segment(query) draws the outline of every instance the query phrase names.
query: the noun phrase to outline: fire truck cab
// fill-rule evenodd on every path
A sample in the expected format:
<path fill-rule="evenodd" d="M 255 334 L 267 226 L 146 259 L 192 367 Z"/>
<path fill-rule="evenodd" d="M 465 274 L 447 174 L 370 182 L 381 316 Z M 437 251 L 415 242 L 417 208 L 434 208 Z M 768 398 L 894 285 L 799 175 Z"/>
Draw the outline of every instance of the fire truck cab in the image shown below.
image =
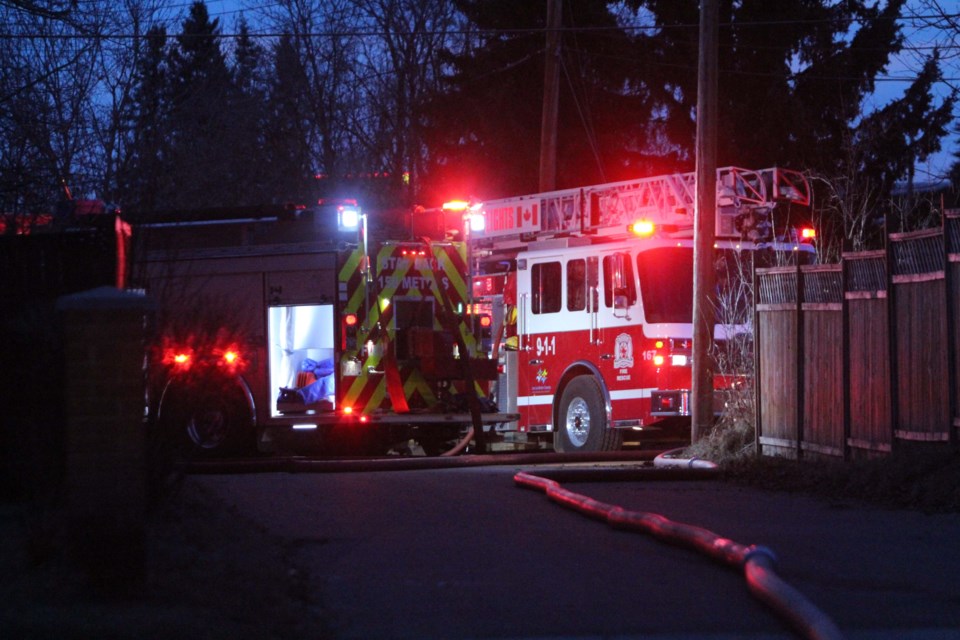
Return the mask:
<path fill-rule="evenodd" d="M 496 318 L 497 354 L 501 368 L 496 397 L 501 410 L 519 413 L 519 421 L 500 428 L 517 438 L 547 440 L 559 452 L 614 450 L 620 447 L 625 431 L 689 425 L 693 326 L 693 215 L 695 199 L 695 174 L 670 175 L 484 202 L 469 215 L 469 242 L 473 257 L 473 290 L 475 303 Z M 809 204 L 809 187 L 801 174 L 781 169 L 749 170 L 731 167 L 718 170 L 715 261 L 719 299 L 749 283 L 752 265 L 812 260 L 814 248 L 791 237 L 773 237 L 773 214 L 777 207 Z M 718 321 L 713 338 L 719 343 L 749 331 L 748 299 L 740 299 L 740 317 L 733 324 Z M 723 409 L 723 390 L 730 382 L 728 373 L 715 376 L 717 414 Z"/>

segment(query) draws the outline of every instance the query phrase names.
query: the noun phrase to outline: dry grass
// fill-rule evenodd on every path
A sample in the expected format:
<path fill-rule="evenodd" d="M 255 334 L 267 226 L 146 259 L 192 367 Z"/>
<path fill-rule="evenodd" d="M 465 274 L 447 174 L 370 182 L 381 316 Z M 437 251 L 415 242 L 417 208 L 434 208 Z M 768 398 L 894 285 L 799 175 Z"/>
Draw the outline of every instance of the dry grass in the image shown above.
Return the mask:
<path fill-rule="evenodd" d="M 768 457 L 750 457 L 724 465 L 724 476 L 733 481 L 783 491 L 794 491 L 835 499 L 857 500 L 884 507 L 915 510 L 933 513 L 960 513 L 960 454 L 947 450 L 918 450 L 899 452 L 884 458 L 848 462 L 829 460 L 799 461 Z"/>
<path fill-rule="evenodd" d="M 715 462 L 721 467 L 724 478 L 733 482 L 780 491 L 798 492 L 838 500 L 856 500 L 884 507 L 932 512 L 960 512 L 960 453 L 943 444 L 902 447 L 890 455 L 872 459 L 847 461 L 828 459 L 795 460 L 777 457 L 757 456 L 753 427 L 742 420 L 727 420 L 719 424 L 710 434 L 688 448 L 687 454 Z"/>

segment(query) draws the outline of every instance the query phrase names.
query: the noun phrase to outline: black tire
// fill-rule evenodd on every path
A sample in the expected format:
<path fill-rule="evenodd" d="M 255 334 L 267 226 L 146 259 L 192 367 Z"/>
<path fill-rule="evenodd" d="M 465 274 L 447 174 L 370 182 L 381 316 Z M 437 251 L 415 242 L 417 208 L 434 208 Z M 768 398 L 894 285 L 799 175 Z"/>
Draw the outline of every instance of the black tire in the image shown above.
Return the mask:
<path fill-rule="evenodd" d="M 186 384 L 179 384 L 166 390 L 160 412 L 161 428 L 175 451 L 186 457 L 215 457 L 231 455 L 248 455 L 256 451 L 255 433 L 250 406 L 243 388 L 237 380 L 215 378 Z"/>
<path fill-rule="evenodd" d="M 604 399 L 599 383 L 593 376 L 584 375 L 573 378 L 563 391 L 554 432 L 554 450 L 563 453 L 609 451 L 618 450 L 622 443 L 622 432 L 608 428 Z"/>

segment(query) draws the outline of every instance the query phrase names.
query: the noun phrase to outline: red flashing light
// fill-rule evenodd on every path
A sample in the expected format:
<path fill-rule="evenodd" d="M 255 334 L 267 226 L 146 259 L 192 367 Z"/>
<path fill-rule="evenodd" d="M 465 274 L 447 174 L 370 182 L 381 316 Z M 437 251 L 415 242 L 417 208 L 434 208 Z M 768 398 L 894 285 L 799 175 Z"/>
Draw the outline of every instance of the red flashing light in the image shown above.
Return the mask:
<path fill-rule="evenodd" d="M 480 326 L 484 328 L 489 328 L 492 324 L 492 318 L 488 315 L 482 315 L 480 318 Z"/>
<path fill-rule="evenodd" d="M 814 228 L 810 227 L 803 227 L 800 232 L 800 236 L 803 241 L 811 241 L 816 239 L 816 232 Z"/>
<path fill-rule="evenodd" d="M 353 412 L 353 408 L 349 406 L 344 406 L 346 407 L 343 407 L 342 411 L 344 415 L 351 415 Z"/>
<path fill-rule="evenodd" d="M 356 313 L 349 313 L 344 316 L 344 324 L 347 326 L 352 327 L 356 325 L 358 321 Z"/>

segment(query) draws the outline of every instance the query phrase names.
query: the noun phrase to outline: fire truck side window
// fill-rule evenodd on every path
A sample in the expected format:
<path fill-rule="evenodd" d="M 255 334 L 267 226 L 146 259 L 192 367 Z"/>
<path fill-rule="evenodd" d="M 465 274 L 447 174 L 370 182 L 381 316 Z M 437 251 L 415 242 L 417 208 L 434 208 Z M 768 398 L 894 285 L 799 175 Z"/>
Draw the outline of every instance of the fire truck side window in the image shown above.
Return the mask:
<path fill-rule="evenodd" d="M 625 296 L 627 307 L 632 306 L 636 303 L 637 295 L 632 265 L 629 254 L 620 253 L 603 256 L 604 301 L 606 308 L 614 307 L 614 301 L 617 296 Z"/>
<path fill-rule="evenodd" d="M 581 259 L 567 261 L 567 310 L 572 311 L 580 311 L 585 309 L 586 305 L 586 261 Z"/>
<path fill-rule="evenodd" d="M 562 282 L 561 265 L 558 261 L 548 263 L 534 264 L 531 269 L 532 301 L 531 309 L 534 314 L 551 313 L 561 311 L 561 292 Z"/>

